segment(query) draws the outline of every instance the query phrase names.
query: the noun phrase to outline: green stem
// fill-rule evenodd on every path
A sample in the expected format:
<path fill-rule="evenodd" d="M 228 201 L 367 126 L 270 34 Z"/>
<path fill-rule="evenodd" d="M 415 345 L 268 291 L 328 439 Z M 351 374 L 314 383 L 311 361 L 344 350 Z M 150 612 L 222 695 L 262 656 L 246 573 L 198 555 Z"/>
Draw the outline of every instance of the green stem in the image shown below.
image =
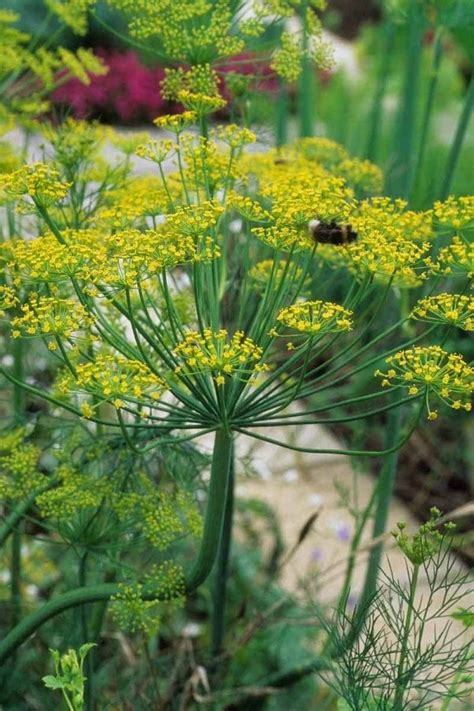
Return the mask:
<path fill-rule="evenodd" d="M 422 168 L 423 168 L 428 136 L 433 112 L 434 100 L 438 83 L 440 66 L 442 57 L 443 41 L 443 29 L 439 28 L 437 32 L 433 48 L 431 75 L 423 116 L 421 130 L 418 147 L 418 153 L 415 170 L 411 198 L 413 200 L 414 194 L 418 187 L 421 178 L 423 174 Z"/>
<path fill-rule="evenodd" d="M 405 664 L 406 660 L 414 606 L 414 600 L 417 587 L 419 570 L 420 566 L 415 564 L 413 570 L 410 582 L 410 591 L 405 620 L 404 625 L 402 641 L 398 666 L 394 701 L 393 706 L 393 711 L 402 711 L 404 694 L 407 684 L 404 678 L 405 674 Z"/>
<path fill-rule="evenodd" d="M 94 668 L 92 650 L 88 654 L 85 661 L 87 671 L 84 692 L 84 705 L 85 711 L 93 711 L 93 680 Z M 88 625 L 87 620 L 87 609 L 84 604 L 80 609 L 81 644 L 85 644 L 91 641 L 96 641 L 89 639 Z M 79 562 L 78 581 L 80 587 L 85 587 L 87 580 L 87 563 L 88 551 L 86 550 L 80 558 Z"/>
<path fill-rule="evenodd" d="M 5 520 L 3 524 L 0 528 L 0 548 L 15 530 L 24 515 L 33 503 L 35 499 L 39 494 L 48 489 L 50 486 L 49 484 L 35 490 L 31 493 L 12 510 Z"/>
<path fill-rule="evenodd" d="M 440 199 L 445 200 L 451 191 L 453 179 L 460 155 L 463 142 L 466 134 L 474 103 L 474 74 L 471 78 L 466 94 L 464 104 L 458 123 L 454 139 L 449 153 L 444 181 L 441 190 Z"/>
<path fill-rule="evenodd" d="M 410 7 L 410 15 L 408 19 L 408 44 L 406 58 L 404 84 L 394 140 L 394 160 L 389 175 L 389 194 L 405 198 L 409 194 L 413 175 L 413 148 L 415 135 L 416 111 L 418 96 L 418 88 L 422 51 L 422 35 L 424 28 L 424 22 L 421 10 L 417 2 L 411 2 Z"/>
<path fill-rule="evenodd" d="M 207 140 L 209 135 L 209 123 L 207 115 L 204 114 L 199 117 L 199 125 L 200 133 L 201 137 Z"/>
<path fill-rule="evenodd" d="M 10 572 L 11 576 L 11 627 L 14 628 L 19 622 L 21 618 L 22 599 L 21 592 L 21 577 L 22 573 L 21 558 L 21 551 L 23 523 L 20 520 L 12 532 Z M 21 386 L 15 384 L 13 387 L 13 413 L 15 426 L 21 425 L 24 419 L 25 405 L 25 394 Z M 23 355 L 23 339 L 16 339 L 13 344 L 13 371 L 16 377 L 20 380 L 24 378 Z"/>
<path fill-rule="evenodd" d="M 197 560 L 185 581 L 186 591 L 190 593 L 200 586 L 211 572 L 215 559 L 222 532 L 228 486 L 232 448 L 232 434 L 221 429 L 216 432 L 211 469 L 211 479 L 209 489 L 209 496 L 205 519 L 203 536 Z M 67 609 L 93 602 L 107 601 L 121 590 L 117 583 L 103 583 L 93 586 L 81 587 L 58 596 L 46 603 L 42 607 L 23 618 L 6 636 L 0 643 L 0 665 L 5 660 L 44 623 Z M 145 585 L 143 599 L 156 599 L 156 593 L 148 592 Z"/>
<path fill-rule="evenodd" d="M 346 569 L 344 581 L 338 604 L 338 608 L 342 613 L 344 611 L 351 588 L 352 579 L 356 561 L 357 552 L 359 548 L 364 530 L 372 511 L 376 495 L 376 490 L 374 490 L 369 502 L 359 517 L 355 533 L 351 542 L 351 546 Z"/>
<path fill-rule="evenodd" d="M 308 53 L 309 40 L 308 25 L 306 15 L 308 11 L 308 2 L 304 1 L 301 10 L 302 15 L 303 31 L 303 45 L 302 68 L 300 77 L 298 103 L 298 108 L 301 137 L 309 137 L 313 135 L 314 117 L 315 108 L 313 98 L 313 92 L 314 84 L 312 63 Z"/>
<path fill-rule="evenodd" d="M 22 530 L 23 526 L 21 521 L 13 531 L 11 543 L 11 565 L 10 569 L 11 575 L 11 627 L 13 628 L 18 624 L 21 617 L 21 609 L 22 605 L 21 592 L 21 548 Z"/>
<path fill-rule="evenodd" d="M 187 579 L 186 589 L 195 589 L 201 585 L 211 572 L 216 556 L 223 528 L 230 475 L 232 452 L 232 436 L 230 432 L 221 429 L 216 431 L 211 468 L 211 476 L 203 536 L 197 560 Z"/>
<path fill-rule="evenodd" d="M 289 110 L 288 89 L 286 83 L 280 78 L 276 106 L 276 111 L 275 136 L 276 146 L 280 147 L 284 145 L 288 142 L 288 118 Z"/>
<path fill-rule="evenodd" d="M 390 70 L 390 65 L 391 59 L 394 55 L 394 46 L 396 34 L 394 23 L 386 22 L 384 29 L 384 34 L 383 51 L 378 72 L 377 83 L 370 118 L 370 126 L 367 151 L 367 158 L 372 161 L 377 161 L 381 129 L 383 103 L 386 92 Z"/>
<path fill-rule="evenodd" d="M 393 493 L 395 478 L 397 470 L 399 450 L 398 449 L 386 455 L 377 484 L 377 498 L 373 529 L 373 538 L 375 539 L 384 534 L 386 530 L 390 505 Z M 354 619 L 351 630 L 346 641 L 347 647 L 351 646 L 359 634 L 369 609 L 371 601 L 376 592 L 381 559 L 383 551 L 383 544 L 381 543 L 372 548 L 369 557 L 363 590 Z M 401 412 L 399 408 L 389 412 L 386 429 L 387 433 L 387 444 L 389 450 L 399 440 L 401 423 Z"/>
<path fill-rule="evenodd" d="M 226 599 L 226 588 L 229 564 L 229 560 L 232 538 L 232 531 L 234 504 L 234 456 L 232 458 L 229 475 L 229 480 L 223 526 L 216 564 L 216 570 L 213 594 L 213 608 L 211 654 L 212 658 L 216 657 L 221 653 L 225 629 L 225 624 L 224 620 Z"/>

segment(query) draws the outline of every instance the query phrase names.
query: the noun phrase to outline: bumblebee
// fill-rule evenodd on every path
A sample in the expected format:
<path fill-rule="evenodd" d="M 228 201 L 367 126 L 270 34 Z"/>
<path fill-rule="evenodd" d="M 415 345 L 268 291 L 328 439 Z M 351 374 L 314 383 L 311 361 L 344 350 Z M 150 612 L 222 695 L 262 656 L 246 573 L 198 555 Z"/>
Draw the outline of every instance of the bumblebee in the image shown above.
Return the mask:
<path fill-rule="evenodd" d="M 326 222 L 318 219 L 314 219 L 309 222 L 308 228 L 313 239 L 316 243 L 327 244 L 338 246 L 344 246 L 356 240 L 358 235 L 352 228 L 350 224 L 341 225 L 334 221 Z"/>

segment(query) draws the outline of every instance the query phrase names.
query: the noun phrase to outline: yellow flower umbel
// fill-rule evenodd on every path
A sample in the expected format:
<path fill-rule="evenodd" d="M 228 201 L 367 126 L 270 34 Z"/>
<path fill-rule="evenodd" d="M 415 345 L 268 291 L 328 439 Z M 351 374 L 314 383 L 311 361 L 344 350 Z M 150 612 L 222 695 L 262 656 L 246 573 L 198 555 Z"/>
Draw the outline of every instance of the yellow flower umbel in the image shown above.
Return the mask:
<path fill-rule="evenodd" d="M 346 158 L 337 167 L 338 174 L 346 179 L 349 184 L 356 189 L 368 193 L 377 193 L 381 191 L 383 186 L 383 174 L 379 167 L 367 160 L 353 159 Z"/>
<path fill-rule="evenodd" d="M 185 111 L 179 114 L 165 115 L 154 119 L 153 123 L 159 128 L 169 131 L 178 135 L 179 134 L 194 124 L 195 124 L 198 118 L 197 113 L 193 111 Z"/>
<path fill-rule="evenodd" d="M 21 315 L 11 319 L 13 337 L 57 336 L 69 339 L 80 331 L 90 328 L 94 322 L 93 318 L 81 304 L 70 298 L 60 298 L 56 296 L 44 296 L 36 294 L 32 294 L 28 302 L 21 306 Z M 54 350 L 54 343 L 49 346 Z"/>
<path fill-rule="evenodd" d="M 225 99 L 217 95 L 210 95 L 194 92 L 187 90 L 183 90 L 179 92 L 177 97 L 179 101 L 188 111 L 193 112 L 200 118 L 220 110 L 225 107 L 227 103 Z"/>
<path fill-rule="evenodd" d="M 453 275 L 466 276 L 471 279 L 474 275 L 474 242 L 468 243 L 455 234 L 450 245 L 442 249 L 439 254 L 437 268 L 441 273 Z"/>
<path fill-rule="evenodd" d="M 137 156 L 143 159 L 152 161 L 160 165 L 173 155 L 175 148 L 174 142 L 170 140 L 162 140 L 160 141 L 152 140 L 145 143 L 141 143 L 135 147 L 134 151 Z"/>
<path fill-rule="evenodd" d="M 456 231 L 474 226 L 474 196 L 464 196 L 457 198 L 450 196 L 446 201 L 442 202 L 438 201 L 434 203 L 433 209 L 434 219 L 439 225 L 449 227 Z"/>
<path fill-rule="evenodd" d="M 112 403 L 118 409 L 122 407 L 128 402 L 132 404 L 142 401 L 150 405 L 160 398 L 166 388 L 164 380 L 152 372 L 144 363 L 118 355 L 106 354 L 97 356 L 94 361 L 78 364 L 75 369 L 75 373 L 67 372 L 58 380 L 57 388 L 60 393 L 67 394 L 74 392 L 88 393 L 94 395 L 98 400 Z M 81 407 L 82 412 L 85 417 L 93 417 L 93 409 L 89 403 L 83 403 Z"/>
<path fill-rule="evenodd" d="M 46 164 L 38 162 L 33 164 L 23 167 L 9 175 L 3 175 L 1 179 L 1 187 L 3 187 L 7 194 L 15 198 L 22 195 L 28 195 L 34 199 L 38 204 L 44 207 L 52 205 L 65 197 L 71 185 L 60 180 L 60 176 L 57 170 Z"/>
<path fill-rule="evenodd" d="M 436 323 L 443 323 L 456 326 L 467 331 L 474 331 L 474 298 L 462 295 L 445 293 L 425 298 L 416 303 L 411 315 L 414 319 Z"/>
<path fill-rule="evenodd" d="M 294 304 L 281 310 L 277 316 L 277 321 L 286 326 L 297 331 L 307 334 L 311 336 L 320 335 L 330 332 L 348 331 L 352 329 L 352 312 L 338 304 L 318 300 L 314 301 L 307 301 Z"/>
<path fill-rule="evenodd" d="M 175 355 L 182 363 L 175 368 L 175 374 L 195 375 L 200 373 L 210 374 L 218 385 L 225 384 L 225 376 L 234 376 L 241 379 L 248 379 L 248 376 L 268 370 L 268 365 L 261 363 L 263 352 L 261 347 L 257 345 L 241 331 L 235 332 L 229 341 L 227 330 L 223 329 L 216 332 L 206 328 L 203 333 L 192 331 L 187 334 L 182 342 L 177 345 L 174 350 Z"/>
<path fill-rule="evenodd" d="M 10 287 L 6 286 L 0 286 L 0 318 L 4 315 L 5 310 L 15 307 L 18 303 L 18 298 L 16 294 L 15 290 Z"/>
<path fill-rule="evenodd" d="M 437 418 L 437 412 L 430 409 L 429 397 L 432 392 L 450 407 L 457 410 L 462 409 L 470 412 L 471 408 L 470 396 L 474 389 L 474 368 L 467 364 L 461 355 L 448 353 L 440 347 L 436 346 L 416 347 L 401 351 L 385 359 L 389 368 L 386 373 L 378 370 L 374 374 L 382 378 L 382 387 L 402 387 L 407 389 L 409 394 L 414 396 L 421 394 L 425 396 L 429 419 Z"/>

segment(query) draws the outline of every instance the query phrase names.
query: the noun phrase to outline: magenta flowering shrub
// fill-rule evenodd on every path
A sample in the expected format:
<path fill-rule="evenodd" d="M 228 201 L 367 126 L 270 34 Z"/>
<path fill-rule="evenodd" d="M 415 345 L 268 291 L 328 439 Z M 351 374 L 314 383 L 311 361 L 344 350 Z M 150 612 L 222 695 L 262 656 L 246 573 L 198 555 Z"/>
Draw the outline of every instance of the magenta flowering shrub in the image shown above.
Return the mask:
<path fill-rule="evenodd" d="M 75 78 L 68 81 L 54 91 L 52 98 L 53 104 L 68 106 L 75 118 L 97 118 L 105 121 L 127 123 L 135 123 L 152 119 L 169 108 L 169 104 L 161 95 L 159 83 L 164 78 L 164 70 L 160 67 L 147 67 L 141 63 L 136 53 L 132 50 L 125 51 L 97 49 L 96 53 L 108 67 L 108 73 L 102 76 L 93 74 L 89 85 L 85 85 Z"/>

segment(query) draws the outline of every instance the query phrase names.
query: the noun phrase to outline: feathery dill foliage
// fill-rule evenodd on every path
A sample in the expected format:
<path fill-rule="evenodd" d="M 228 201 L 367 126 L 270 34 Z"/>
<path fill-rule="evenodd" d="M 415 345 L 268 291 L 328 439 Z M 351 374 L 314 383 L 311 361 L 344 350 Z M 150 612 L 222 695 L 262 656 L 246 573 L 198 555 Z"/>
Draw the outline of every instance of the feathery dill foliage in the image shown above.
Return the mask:
<path fill-rule="evenodd" d="M 405 523 L 399 523 L 393 536 L 405 556 L 406 582 L 398 578 L 391 567 L 389 558 L 377 591 L 366 604 L 363 627 L 352 645 L 346 644 L 359 610 L 351 614 L 345 613 L 330 624 L 326 623 L 329 636 L 334 647 L 335 662 L 326 682 L 346 700 L 340 707 L 355 711 L 376 710 L 399 711 L 410 708 L 427 709 L 437 707 L 441 700 L 469 700 L 472 689 L 472 653 L 471 644 L 463 630 L 454 633 L 452 629 L 453 610 L 469 593 L 469 577 L 451 554 L 451 537 L 456 527 L 453 523 L 443 524 L 439 509 L 432 508 L 430 519 L 412 536 L 407 535 Z M 463 620 L 462 609 L 457 616 Z"/>

